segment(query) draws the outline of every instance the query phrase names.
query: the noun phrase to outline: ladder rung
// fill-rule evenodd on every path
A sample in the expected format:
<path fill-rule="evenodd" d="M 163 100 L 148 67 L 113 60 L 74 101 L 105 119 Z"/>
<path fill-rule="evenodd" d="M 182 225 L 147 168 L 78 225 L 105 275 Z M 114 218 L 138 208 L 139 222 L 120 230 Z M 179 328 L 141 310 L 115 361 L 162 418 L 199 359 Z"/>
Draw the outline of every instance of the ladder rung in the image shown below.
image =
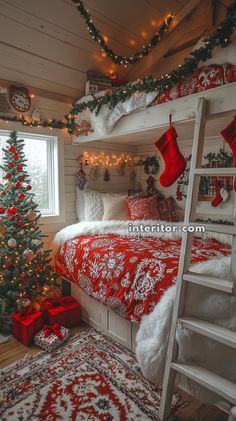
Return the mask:
<path fill-rule="evenodd" d="M 235 286 L 233 282 L 228 280 L 223 279 L 209 276 L 192 272 L 188 272 L 183 275 L 183 279 L 186 281 L 196 284 L 215 289 L 228 293 L 234 293 L 234 290 Z"/>
<path fill-rule="evenodd" d="M 236 404 L 236 385 L 230 381 L 200 366 L 193 364 L 172 363 L 171 368 L 191 379 L 204 387 L 205 387 L 233 404 Z"/>
<path fill-rule="evenodd" d="M 193 317 L 189 317 L 185 316 L 187 317 L 182 317 L 177 320 L 184 325 L 184 326 L 192 331 L 196 332 L 207 337 L 231 347 L 236 348 L 236 332 L 231 331 L 214 324 Z"/>
<path fill-rule="evenodd" d="M 195 223 L 191 223 L 191 225 L 199 227 L 199 226 L 203 226 L 205 227 L 205 231 L 214 232 L 224 234 L 232 235 L 236 235 L 236 227 L 235 225 L 217 224 L 209 223 L 205 223 L 197 222 L 199 223 L 193 222 Z M 196 234 L 197 236 L 197 231 Z"/>
<path fill-rule="evenodd" d="M 236 176 L 236 168 L 231 168 L 228 167 L 224 168 L 196 168 L 194 172 L 195 175 L 208 176 Z"/>

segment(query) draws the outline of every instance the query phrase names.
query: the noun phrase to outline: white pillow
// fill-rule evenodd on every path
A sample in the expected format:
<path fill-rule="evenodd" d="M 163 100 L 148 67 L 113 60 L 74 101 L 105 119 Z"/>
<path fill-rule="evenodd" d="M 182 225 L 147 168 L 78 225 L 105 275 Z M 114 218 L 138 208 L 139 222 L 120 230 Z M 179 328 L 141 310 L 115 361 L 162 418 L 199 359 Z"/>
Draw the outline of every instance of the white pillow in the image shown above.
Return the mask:
<path fill-rule="evenodd" d="M 85 221 L 85 217 L 84 202 L 84 190 L 80 190 L 77 186 L 76 189 L 76 214 L 79 221 Z"/>
<path fill-rule="evenodd" d="M 108 220 L 129 220 L 128 207 L 125 200 L 125 195 L 105 194 L 103 194 L 102 199 L 104 208 L 103 221 Z"/>
<path fill-rule="evenodd" d="M 84 216 L 86 221 L 100 221 L 103 219 L 104 207 L 103 209 L 102 193 L 94 191 L 86 190 L 85 189 L 83 193 L 84 195 Z"/>

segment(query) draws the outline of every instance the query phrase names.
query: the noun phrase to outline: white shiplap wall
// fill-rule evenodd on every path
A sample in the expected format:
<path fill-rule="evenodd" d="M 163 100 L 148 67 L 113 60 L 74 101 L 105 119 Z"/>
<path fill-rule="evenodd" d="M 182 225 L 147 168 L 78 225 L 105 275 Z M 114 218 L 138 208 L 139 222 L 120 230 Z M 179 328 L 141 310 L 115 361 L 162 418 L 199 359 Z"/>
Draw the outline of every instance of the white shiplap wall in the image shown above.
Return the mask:
<path fill-rule="evenodd" d="M 75 175 L 79 169 L 79 164 L 77 159 L 84 151 L 99 152 L 103 151 L 109 154 L 115 153 L 120 154 L 125 152 L 129 153 L 133 151 L 133 148 L 129 146 L 111 145 L 98 142 L 81 147 L 72 145 L 72 140 L 66 129 L 61 130 L 55 129 L 51 130 L 47 129 L 27 127 L 23 127 L 20 123 L 12 123 L 0 122 L 0 129 L 7 130 L 16 130 L 20 132 L 25 132 L 58 136 L 60 146 L 62 146 L 60 159 L 59 172 L 63 172 L 64 178 L 64 186 L 60 186 L 63 192 L 63 198 L 65 209 L 65 217 L 63 222 L 46 224 L 41 229 L 49 235 L 45 242 L 45 247 L 49 245 L 55 233 L 64 226 L 74 223 L 77 219 L 75 210 L 76 196 L 76 179 Z M 115 169 L 111 169 L 110 173 L 111 179 L 108 183 L 104 181 L 104 174 L 105 168 L 100 169 L 99 178 L 95 181 L 89 181 L 90 167 L 84 167 L 85 170 L 88 175 L 89 188 L 104 192 L 125 192 L 132 187 L 130 179 L 131 168 L 127 168 L 124 176 L 119 176 Z M 55 118 L 62 119 L 69 110 L 71 106 L 62 102 L 40 97 L 34 98 L 32 108 L 35 104 L 39 109 L 42 120 Z"/>

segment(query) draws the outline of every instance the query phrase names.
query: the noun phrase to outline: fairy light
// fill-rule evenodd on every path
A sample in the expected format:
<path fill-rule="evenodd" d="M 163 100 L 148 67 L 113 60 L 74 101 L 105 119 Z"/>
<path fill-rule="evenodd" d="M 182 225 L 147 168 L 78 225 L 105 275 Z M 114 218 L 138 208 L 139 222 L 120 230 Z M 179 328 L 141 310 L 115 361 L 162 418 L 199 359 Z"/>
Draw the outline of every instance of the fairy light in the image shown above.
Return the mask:
<path fill-rule="evenodd" d="M 98 154 L 85 151 L 81 157 L 78 159 L 83 163 L 88 166 L 112 167 L 116 168 L 120 166 L 122 164 L 126 164 L 130 166 L 133 165 L 134 161 L 134 156 L 130 154 L 123 154 L 119 155 L 115 154 L 108 155 L 103 152 L 98 153 Z"/>

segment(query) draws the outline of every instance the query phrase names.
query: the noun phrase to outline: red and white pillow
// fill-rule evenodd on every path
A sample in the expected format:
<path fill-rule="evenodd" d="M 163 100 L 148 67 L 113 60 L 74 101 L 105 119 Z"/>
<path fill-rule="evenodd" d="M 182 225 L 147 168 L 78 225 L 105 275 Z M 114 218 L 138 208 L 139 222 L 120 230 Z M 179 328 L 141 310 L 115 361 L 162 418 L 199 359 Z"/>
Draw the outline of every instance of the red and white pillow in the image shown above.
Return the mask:
<path fill-rule="evenodd" d="M 173 197 L 169 197 L 163 200 L 158 203 L 158 209 L 160 217 L 160 220 L 162 220 L 170 222 L 177 222 L 178 220 L 176 213 L 175 205 Z"/>
<path fill-rule="evenodd" d="M 147 198 L 143 198 L 127 197 L 126 200 L 129 210 L 129 215 L 131 220 L 156 220 L 160 219 L 158 208 L 157 198 L 158 194 L 156 194 L 152 196 Z"/>

